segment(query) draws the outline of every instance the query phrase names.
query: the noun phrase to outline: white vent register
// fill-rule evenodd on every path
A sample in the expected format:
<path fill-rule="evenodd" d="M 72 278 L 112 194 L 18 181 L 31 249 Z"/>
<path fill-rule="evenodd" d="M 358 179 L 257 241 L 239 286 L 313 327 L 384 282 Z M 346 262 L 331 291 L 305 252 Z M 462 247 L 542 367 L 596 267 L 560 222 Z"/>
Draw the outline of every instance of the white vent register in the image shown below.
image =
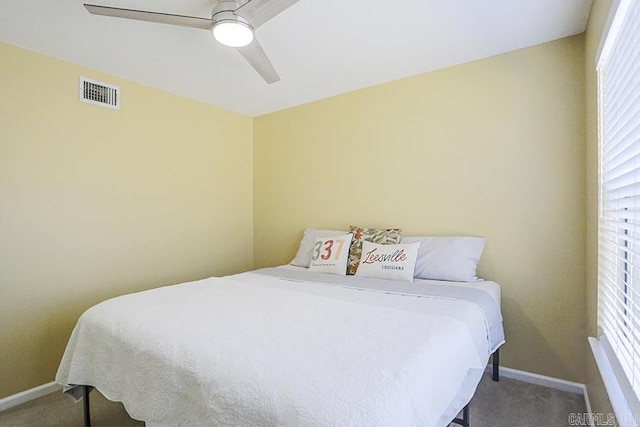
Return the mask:
<path fill-rule="evenodd" d="M 80 100 L 84 102 L 109 108 L 120 110 L 120 88 L 112 85 L 82 77 L 80 77 L 80 85 L 79 89 L 80 93 Z"/>

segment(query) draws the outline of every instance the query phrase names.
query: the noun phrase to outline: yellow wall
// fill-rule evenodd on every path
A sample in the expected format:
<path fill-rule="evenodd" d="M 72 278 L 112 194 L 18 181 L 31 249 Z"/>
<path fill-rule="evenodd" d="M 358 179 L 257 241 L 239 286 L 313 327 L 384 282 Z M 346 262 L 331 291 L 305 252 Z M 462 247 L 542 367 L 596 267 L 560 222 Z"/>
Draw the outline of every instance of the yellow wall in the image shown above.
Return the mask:
<path fill-rule="evenodd" d="M 612 0 L 597 0 L 593 3 L 585 37 L 585 75 L 586 97 L 586 150 L 587 220 L 586 263 L 587 267 L 586 286 L 586 320 L 588 336 L 597 336 L 597 273 L 598 225 L 598 115 L 597 98 L 597 79 L 595 66 L 596 56 L 603 32 L 612 4 Z M 591 351 L 585 353 L 587 366 L 586 383 L 593 411 L 599 413 L 609 413 L 613 412 L 600 375 Z"/>
<path fill-rule="evenodd" d="M 577 36 L 358 91 L 256 118 L 254 122 L 254 253 L 257 267 L 286 263 L 292 259 L 304 227 L 344 229 L 350 225 L 402 227 L 405 235 L 486 235 L 488 242 L 479 270 L 481 275 L 501 283 L 507 343 L 502 354 L 505 366 L 576 381 L 584 382 L 585 324 L 585 182 L 584 37 Z"/>
<path fill-rule="evenodd" d="M 52 381 L 72 328 L 81 313 L 91 305 L 112 296 L 176 282 L 250 269 L 253 265 L 252 194 L 252 119 L 11 46 L 0 42 L 0 298 L 0 398 Z M 123 93 L 120 112 L 78 102 L 78 80 L 81 75 L 119 85 Z"/>

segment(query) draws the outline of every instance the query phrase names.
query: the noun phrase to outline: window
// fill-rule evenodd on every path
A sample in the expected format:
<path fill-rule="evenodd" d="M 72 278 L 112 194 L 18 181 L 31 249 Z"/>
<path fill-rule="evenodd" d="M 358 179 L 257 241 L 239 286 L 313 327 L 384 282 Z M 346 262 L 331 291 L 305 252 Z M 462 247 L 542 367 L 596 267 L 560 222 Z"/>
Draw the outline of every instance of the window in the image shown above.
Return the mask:
<path fill-rule="evenodd" d="M 600 193 L 599 224 L 599 247 L 598 284 L 599 324 L 605 349 L 609 354 L 615 375 L 622 384 L 620 388 L 628 401 L 628 414 L 640 414 L 637 410 L 640 393 L 640 0 L 620 0 L 598 60 L 599 122 L 599 189 Z M 621 415 L 616 410 L 619 420 Z"/>

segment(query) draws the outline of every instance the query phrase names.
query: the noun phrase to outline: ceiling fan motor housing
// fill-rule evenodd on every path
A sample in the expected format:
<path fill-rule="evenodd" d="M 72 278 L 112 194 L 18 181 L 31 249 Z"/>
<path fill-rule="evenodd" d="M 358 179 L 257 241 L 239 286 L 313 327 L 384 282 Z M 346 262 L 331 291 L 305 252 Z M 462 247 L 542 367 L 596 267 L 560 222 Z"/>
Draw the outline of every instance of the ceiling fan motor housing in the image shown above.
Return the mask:
<path fill-rule="evenodd" d="M 240 22 L 247 25 L 251 26 L 250 22 L 244 18 L 236 14 L 235 11 L 240 7 L 243 2 L 231 0 L 232 1 L 223 0 L 218 2 L 212 11 L 212 14 L 211 18 L 214 24 L 220 22 L 225 21 L 229 21 Z"/>

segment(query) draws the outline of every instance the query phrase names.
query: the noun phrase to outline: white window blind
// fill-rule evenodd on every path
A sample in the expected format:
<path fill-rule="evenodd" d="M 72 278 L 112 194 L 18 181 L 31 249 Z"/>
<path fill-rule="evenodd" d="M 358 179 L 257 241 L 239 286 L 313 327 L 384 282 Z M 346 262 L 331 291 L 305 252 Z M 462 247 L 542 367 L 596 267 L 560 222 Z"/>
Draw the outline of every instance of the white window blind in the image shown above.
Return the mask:
<path fill-rule="evenodd" d="M 621 0 L 618 7 L 598 62 L 599 115 L 600 125 L 600 160 L 599 271 L 599 325 L 636 397 L 640 397 L 640 0 Z"/>

